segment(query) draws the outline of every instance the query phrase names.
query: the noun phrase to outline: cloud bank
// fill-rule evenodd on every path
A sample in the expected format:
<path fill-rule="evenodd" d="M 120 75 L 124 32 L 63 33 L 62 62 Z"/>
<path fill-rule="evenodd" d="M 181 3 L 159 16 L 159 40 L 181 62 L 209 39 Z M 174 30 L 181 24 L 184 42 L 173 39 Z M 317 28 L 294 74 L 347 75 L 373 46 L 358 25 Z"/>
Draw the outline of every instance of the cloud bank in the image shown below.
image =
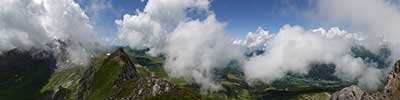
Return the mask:
<path fill-rule="evenodd" d="M 381 79 L 385 72 L 376 68 L 376 64 L 366 62 L 362 58 L 354 57 L 351 50 L 355 46 L 363 46 L 373 51 L 377 51 L 383 44 L 388 45 L 393 52 L 391 60 L 399 59 L 400 54 L 399 39 L 400 13 L 399 8 L 389 0 L 325 0 L 317 1 L 317 15 L 331 24 L 349 24 L 351 28 L 357 30 L 360 34 L 346 32 L 335 27 L 328 30 L 322 28 L 309 30 L 304 29 L 300 26 L 285 25 L 276 33 L 271 33 L 260 28 L 254 32 L 250 32 L 245 40 L 234 40 L 224 30 L 226 24 L 218 21 L 215 14 L 209 8 L 211 0 L 148 0 L 144 10 L 137 10 L 134 15 L 125 14 L 121 20 L 114 21 L 118 27 L 118 40 L 134 48 L 150 48 L 149 53 L 155 56 L 162 55 L 166 56 L 165 70 L 173 77 L 183 78 L 201 84 L 203 90 L 218 90 L 222 88 L 215 83 L 213 73 L 216 69 L 225 67 L 230 61 L 239 59 L 244 64 L 243 68 L 248 81 L 260 81 L 268 83 L 283 77 L 288 73 L 307 74 L 310 68 L 309 64 L 318 63 L 331 63 L 336 65 L 335 74 L 338 78 L 347 81 L 358 80 L 358 85 L 365 89 L 375 90 L 382 85 Z M 54 41 L 61 40 L 69 45 L 65 49 L 68 55 L 66 60 L 78 64 L 88 64 L 91 50 L 96 47 L 99 38 L 90 23 L 89 17 L 82 10 L 79 5 L 72 0 L 2 0 L 0 4 L 0 53 L 6 51 L 17 48 L 27 49 L 31 48 L 50 49 L 48 43 L 56 43 L 58 47 L 63 44 Z M 243 59 L 244 49 L 252 51 L 259 49 L 265 50 L 265 54 L 253 56 L 248 59 Z M 198 14 L 205 18 L 195 18 L 187 15 L 190 14 Z M 56 52 L 63 52 L 59 49 L 52 49 Z"/>
<path fill-rule="evenodd" d="M 400 40 L 398 39 L 400 36 L 400 29 L 398 28 L 400 25 L 400 10 L 397 3 L 392 3 L 396 0 L 322 0 L 317 3 L 318 10 L 317 14 L 321 19 L 329 22 L 326 24 L 340 24 L 349 25 L 353 29 L 360 32 L 364 35 L 368 36 L 368 42 L 364 43 L 365 46 L 370 49 L 376 51 L 377 48 L 379 48 L 379 44 L 382 43 L 382 40 L 388 42 L 393 52 L 393 60 L 399 59 L 400 53 Z"/>
<path fill-rule="evenodd" d="M 254 52 L 260 51 L 264 51 L 267 46 L 267 42 L 271 39 L 273 38 L 273 34 L 272 34 L 268 31 L 264 30 L 262 27 L 258 27 L 256 31 L 254 32 L 249 32 L 246 37 L 245 39 L 236 39 L 233 43 L 233 44 L 242 46 L 242 47 L 246 48 L 246 53 L 250 53 L 250 55 L 256 55 L 256 53 Z"/>
<path fill-rule="evenodd" d="M 55 43 L 56 40 L 69 41 L 69 46 L 67 49 L 69 61 L 78 64 L 87 64 L 89 56 L 88 51 L 84 48 L 90 48 L 95 47 L 97 39 L 96 31 L 94 31 L 89 23 L 89 19 L 81 9 L 79 5 L 72 0 L 2 0 L 0 3 L 0 52 L 10 50 L 16 48 L 23 48 L 28 49 L 32 47 L 42 49 L 48 49 L 48 43 Z"/>
<path fill-rule="evenodd" d="M 318 16 L 333 23 L 350 22 L 352 27 L 356 29 L 362 29 L 361 34 L 347 32 L 336 27 L 334 27 L 328 30 L 321 28 L 309 30 L 304 29 L 300 26 L 292 26 L 288 25 L 284 26 L 276 33 L 271 33 L 260 28 L 254 32 L 250 32 L 244 40 L 234 40 L 229 35 L 224 32 L 225 24 L 215 19 L 216 15 L 209 8 L 210 0 L 187 0 L 183 1 L 175 0 L 148 0 L 147 4 L 143 10 L 136 10 L 136 14 L 131 15 L 127 14 L 123 16 L 123 19 L 114 21 L 118 26 L 118 39 L 133 48 L 150 48 L 149 54 L 155 55 L 165 55 L 166 59 L 166 63 L 164 67 L 170 76 L 184 78 L 202 84 L 202 89 L 217 90 L 221 88 L 214 83 L 212 71 L 217 68 L 222 68 L 233 59 L 240 59 L 244 65 L 243 67 L 247 81 L 260 81 L 268 83 L 281 78 L 289 73 L 302 74 L 307 74 L 311 64 L 319 63 L 332 64 L 336 64 L 335 75 L 345 81 L 358 81 L 358 85 L 364 89 L 375 90 L 381 86 L 383 77 L 385 72 L 377 68 L 376 64 L 364 61 L 363 58 L 355 57 L 351 49 L 356 46 L 360 46 L 367 47 L 369 50 L 376 51 L 388 40 L 393 51 L 400 50 L 394 46 L 399 45 L 397 30 L 399 17 L 398 8 L 397 8 L 383 0 L 369 0 L 365 1 L 357 0 L 325 0 L 317 1 Z M 259 49 L 266 52 L 260 55 L 252 56 L 247 60 L 242 57 L 245 51 L 253 51 Z M 206 17 L 204 19 L 188 17 L 189 12 L 199 14 Z M 400 53 L 396 53 L 392 58 L 396 58 Z M 362 5 L 372 5 L 368 8 Z"/>
<path fill-rule="evenodd" d="M 200 12 L 208 10 L 209 0 L 187 0 L 183 1 L 179 0 L 148 0 L 146 5 L 143 11 L 137 10 L 135 15 L 130 15 L 128 14 L 124 15 L 122 20 L 117 20 L 115 21 L 118 27 L 118 39 L 124 42 L 128 42 L 129 47 L 140 48 L 151 48 L 150 54 L 157 55 L 161 53 L 165 42 L 167 37 L 166 35 L 170 33 L 175 30 L 179 23 L 185 22 L 191 19 L 187 17 L 187 13 L 191 10 Z"/>
<path fill-rule="evenodd" d="M 224 32 L 225 24 L 216 20 L 215 15 L 208 9 L 210 1 L 208 0 L 149 0 L 143 11 L 137 10 L 137 14 L 133 15 L 124 15 L 123 20 L 116 20 L 119 32 L 118 36 L 119 40 L 126 42 L 131 48 L 150 48 L 149 54 L 158 55 L 163 54 L 166 58 L 165 70 L 173 77 L 183 78 L 201 84 L 201 89 L 208 90 L 214 91 L 222 88 L 213 81 L 214 76 L 213 73 L 215 69 L 224 67 L 232 60 L 241 55 L 240 50 L 232 44 L 233 40 L 229 35 Z M 195 13 L 205 17 L 205 19 L 193 18 L 186 15 L 189 13 Z"/>
<path fill-rule="evenodd" d="M 400 40 L 397 38 L 400 38 L 400 29 L 398 28 L 400 25 L 400 11 L 399 6 L 396 0 L 322 0 L 317 3 L 318 10 L 317 15 L 323 20 L 328 21 L 326 24 L 336 25 L 341 24 L 348 25 L 353 29 L 360 32 L 367 37 L 363 44 L 365 47 L 372 51 L 377 52 L 382 44 L 387 45 L 391 49 L 392 53 L 391 57 L 389 59 L 392 63 L 400 58 Z M 370 75 L 370 79 L 377 78 Z M 389 66 L 389 71 L 391 68 Z"/>
<path fill-rule="evenodd" d="M 352 56 L 351 48 L 356 45 L 358 45 L 358 41 L 362 41 L 362 37 L 357 35 L 356 33 L 348 33 L 337 28 L 331 28 L 329 31 L 321 28 L 312 30 L 306 30 L 299 26 L 292 26 L 286 25 L 280 29 L 280 30 L 270 41 L 266 42 L 267 47 L 265 53 L 262 55 L 253 57 L 243 66 L 246 77 L 249 81 L 262 81 L 266 83 L 269 83 L 273 81 L 285 77 L 288 73 L 303 74 L 307 74 L 312 64 L 319 63 L 329 64 L 332 63 L 336 65 L 335 74 L 340 79 L 347 81 L 351 81 L 358 80 L 360 85 L 363 87 L 367 87 L 370 89 L 377 89 L 381 84 L 379 79 L 382 76 L 378 69 L 372 64 L 365 63 L 361 58 L 357 58 Z M 378 78 L 375 78 L 374 85 L 370 85 L 371 81 L 365 81 L 367 76 L 374 76 Z"/>

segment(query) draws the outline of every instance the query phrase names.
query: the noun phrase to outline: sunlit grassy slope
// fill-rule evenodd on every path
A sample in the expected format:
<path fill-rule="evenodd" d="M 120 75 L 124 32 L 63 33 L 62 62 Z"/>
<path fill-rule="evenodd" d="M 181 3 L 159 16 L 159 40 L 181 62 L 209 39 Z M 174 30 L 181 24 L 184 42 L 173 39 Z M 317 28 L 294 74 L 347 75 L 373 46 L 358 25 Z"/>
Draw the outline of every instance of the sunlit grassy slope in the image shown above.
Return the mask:
<path fill-rule="evenodd" d="M 138 94 L 136 91 L 153 89 L 147 86 L 146 81 L 156 78 L 165 79 L 168 83 L 172 84 L 170 91 L 159 95 L 152 96 L 148 96 L 142 99 L 159 100 L 189 100 L 193 99 L 216 100 L 240 100 L 263 99 L 267 99 L 278 100 L 282 99 L 295 100 L 305 100 L 309 99 L 320 100 L 326 100 L 328 97 L 328 93 L 335 91 L 343 87 L 347 86 L 352 83 L 345 83 L 335 80 L 326 80 L 315 78 L 293 76 L 289 75 L 289 76 L 270 84 L 264 84 L 260 82 L 256 82 L 250 85 L 245 81 L 243 73 L 237 64 L 232 64 L 226 68 L 215 72 L 217 75 L 215 80 L 225 89 L 218 92 L 205 92 L 201 90 L 199 85 L 177 78 L 169 78 L 163 68 L 164 58 L 162 57 L 153 57 L 144 53 L 126 48 L 125 49 L 131 58 L 144 67 L 137 67 L 138 78 L 129 81 L 118 87 L 113 86 L 115 81 L 122 69 L 123 62 L 119 59 L 114 59 L 107 62 L 103 61 L 108 57 L 104 54 L 92 59 L 92 66 L 96 67 L 91 86 L 87 92 L 86 100 L 103 100 L 108 99 L 111 95 L 115 99 L 120 99 L 131 95 Z M 55 90 L 60 86 L 68 89 L 72 91 L 69 95 L 69 99 L 72 100 L 77 91 L 79 80 L 84 79 L 83 74 L 89 68 L 77 66 L 79 67 L 53 73 L 48 83 L 40 91 L 44 93 Z"/>

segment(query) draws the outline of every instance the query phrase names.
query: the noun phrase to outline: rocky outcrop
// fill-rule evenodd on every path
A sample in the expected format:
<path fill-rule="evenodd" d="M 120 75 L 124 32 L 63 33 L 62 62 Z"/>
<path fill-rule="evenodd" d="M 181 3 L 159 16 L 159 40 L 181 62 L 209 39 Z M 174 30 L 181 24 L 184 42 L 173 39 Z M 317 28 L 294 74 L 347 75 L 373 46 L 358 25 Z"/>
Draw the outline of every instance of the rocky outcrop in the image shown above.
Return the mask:
<path fill-rule="evenodd" d="M 358 87 L 354 85 L 349 87 L 343 88 L 343 89 L 332 94 L 330 100 L 363 100 L 361 99 L 371 100 L 368 98 L 371 98 L 370 95 L 362 90 Z"/>
<path fill-rule="evenodd" d="M 78 90 L 77 93 L 74 98 L 76 100 L 84 100 L 84 98 L 86 98 L 88 94 L 87 90 L 88 91 L 90 87 L 91 82 L 92 84 L 94 74 L 95 72 L 95 67 L 91 66 L 93 67 L 90 67 L 87 69 L 82 77 L 82 79 L 80 79 L 79 84 Z"/>
<path fill-rule="evenodd" d="M 126 84 L 130 84 L 128 85 L 124 85 L 129 87 L 122 87 L 124 88 L 120 90 L 115 92 L 110 96 L 109 100 L 142 100 L 147 98 L 169 92 L 174 86 L 166 80 L 161 78 L 153 77 L 150 77 L 146 78 L 140 78 L 137 80 L 131 80 L 131 82 Z M 123 96 L 121 96 L 125 94 L 128 93 L 128 95 Z"/>
<path fill-rule="evenodd" d="M 392 71 L 391 71 L 387 77 L 387 81 L 384 89 L 382 90 L 384 91 L 378 91 L 374 93 L 369 94 L 358 87 L 353 85 L 353 86 L 348 87 L 344 88 L 341 90 L 336 92 L 331 95 L 330 100 L 400 100 L 400 61 L 398 61 L 394 66 Z"/>
<path fill-rule="evenodd" d="M 137 76 L 136 65 L 136 61 L 133 61 L 122 48 L 119 48 L 105 59 L 103 62 L 103 64 L 99 67 L 100 69 L 105 66 L 104 65 L 112 60 L 117 60 L 123 62 L 122 68 L 120 74 L 119 72 L 118 77 L 114 82 L 114 86 L 118 87 L 129 80 L 133 79 Z M 89 95 L 88 92 L 90 89 L 92 84 L 100 84 L 98 83 L 93 83 L 94 77 L 98 69 L 97 67 L 93 65 L 87 69 L 79 83 L 80 83 L 77 94 L 75 97 L 76 100 L 83 100 Z"/>
<path fill-rule="evenodd" d="M 140 100 L 168 92 L 175 86 L 165 79 L 155 76 L 149 71 L 145 68 L 141 67 L 138 71 L 139 66 L 136 60 L 132 60 L 126 52 L 121 48 L 120 48 L 110 54 L 101 62 L 102 64 L 98 66 L 94 65 L 88 68 L 82 77 L 79 83 L 79 87 L 77 92 L 75 95 L 74 100 L 99 99 L 95 97 L 98 95 L 102 95 L 101 99 L 116 100 Z M 110 83 L 101 83 L 104 82 L 110 82 L 111 80 L 111 85 L 107 85 Z M 105 93 L 103 94 L 98 94 L 98 92 Z M 107 90 L 103 90 L 102 88 L 107 88 Z M 105 91 L 113 91 L 111 92 L 103 92 Z M 102 80 L 108 80 L 106 81 L 100 81 Z"/>
<path fill-rule="evenodd" d="M 118 78 L 115 84 L 116 85 L 121 84 L 131 79 L 132 79 L 137 76 L 136 66 L 137 62 L 137 61 L 132 60 L 123 49 L 124 48 L 118 48 L 114 53 L 110 55 L 106 61 L 110 60 L 111 59 L 121 59 L 121 60 L 126 63 L 123 66 L 121 74 L 119 74 Z"/>
<path fill-rule="evenodd" d="M 51 100 L 68 100 L 68 96 L 70 95 L 71 91 L 67 89 L 62 87 L 63 86 L 59 86 L 58 89 L 57 93 L 56 91 L 53 97 L 52 96 Z"/>
<path fill-rule="evenodd" d="M 395 65 L 393 69 L 389 74 L 387 78 L 387 85 L 386 85 L 384 90 L 385 98 L 387 100 L 399 100 L 400 94 L 400 61 L 398 61 Z"/>

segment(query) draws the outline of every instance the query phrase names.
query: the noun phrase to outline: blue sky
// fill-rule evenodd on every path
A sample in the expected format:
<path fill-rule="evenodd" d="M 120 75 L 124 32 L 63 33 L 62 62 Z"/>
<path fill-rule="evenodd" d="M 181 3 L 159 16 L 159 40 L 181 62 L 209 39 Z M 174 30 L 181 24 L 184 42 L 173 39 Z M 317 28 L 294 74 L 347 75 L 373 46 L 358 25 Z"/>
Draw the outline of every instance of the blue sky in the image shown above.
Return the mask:
<path fill-rule="evenodd" d="M 313 23 L 308 19 L 306 11 L 312 8 L 311 0 L 213 0 L 210 9 L 215 12 L 219 21 L 227 23 L 226 31 L 232 34 L 237 37 L 241 37 L 245 36 L 248 32 L 255 31 L 259 26 L 265 29 L 273 32 L 277 32 L 281 26 L 287 24 L 296 25 L 300 25 L 306 28 L 315 28 Z M 103 34 L 107 36 L 115 36 L 117 30 L 115 25 L 114 20 L 121 19 L 124 14 L 134 14 L 136 9 L 143 10 L 146 2 L 142 2 L 139 0 L 76 0 L 81 6 L 85 11 L 91 19 L 96 29 Z M 101 8 L 99 6 L 108 6 Z"/>
<path fill-rule="evenodd" d="M 308 9 L 310 9 L 310 5 L 308 0 L 215 0 L 212 4 L 211 9 L 215 11 L 219 20 L 228 23 L 227 28 L 227 32 L 234 33 L 240 36 L 244 36 L 248 32 L 255 31 L 258 26 L 262 27 L 267 30 L 274 32 L 278 31 L 280 27 L 286 24 L 297 25 L 301 25 L 308 28 L 311 23 L 308 23 L 307 18 L 304 12 Z"/>

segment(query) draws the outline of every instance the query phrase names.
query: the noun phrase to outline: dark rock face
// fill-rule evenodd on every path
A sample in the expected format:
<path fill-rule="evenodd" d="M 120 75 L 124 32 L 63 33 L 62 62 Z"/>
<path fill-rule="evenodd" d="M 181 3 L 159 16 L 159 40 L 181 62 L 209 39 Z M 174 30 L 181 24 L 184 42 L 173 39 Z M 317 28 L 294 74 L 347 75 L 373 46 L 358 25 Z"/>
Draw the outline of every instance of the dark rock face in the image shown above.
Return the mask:
<path fill-rule="evenodd" d="M 108 59 L 105 61 L 112 59 L 118 58 L 122 60 L 122 61 L 126 63 L 123 66 L 122 73 L 120 74 L 119 75 L 116 83 L 114 84 L 116 85 L 126 82 L 128 80 L 132 79 L 137 76 L 137 74 L 136 67 L 135 67 L 137 63 L 137 61 L 133 61 L 126 53 L 122 48 L 118 48 L 120 49 L 117 49 L 114 53 L 110 55 Z"/>
<path fill-rule="evenodd" d="M 171 89 L 172 85 L 167 80 L 150 75 L 151 76 L 143 77 L 139 76 L 136 68 L 137 64 L 138 64 L 136 60 L 132 60 L 122 48 L 118 48 L 113 54 L 112 53 L 106 61 L 112 59 L 118 58 L 122 60 L 124 62 L 126 62 L 123 66 L 121 74 L 119 74 L 117 79 L 114 84 L 115 87 L 124 88 L 111 94 L 111 95 L 108 99 L 112 100 L 117 99 L 116 97 L 121 97 L 121 94 L 125 94 L 122 92 L 126 92 L 130 94 L 122 97 L 124 98 L 119 98 L 119 99 L 138 100 L 143 99 L 147 97 L 154 96 L 167 92 Z"/>
<path fill-rule="evenodd" d="M 82 79 L 80 79 L 79 83 L 79 87 L 77 93 L 75 97 L 75 100 L 84 100 L 85 97 L 87 97 L 87 91 L 89 90 L 90 86 L 90 85 L 92 82 L 93 77 L 95 72 L 95 68 L 93 67 L 89 67 L 85 72 L 83 76 L 82 75 Z"/>
<path fill-rule="evenodd" d="M 378 91 L 374 93 L 369 94 L 358 87 L 357 86 L 353 86 L 347 87 L 343 89 L 332 94 L 330 100 L 400 100 L 400 61 L 398 61 L 394 66 L 393 70 L 389 73 L 385 87 L 383 91 Z"/>
<path fill-rule="evenodd" d="M 67 89 L 60 86 L 59 87 L 57 92 L 55 92 L 55 93 L 51 100 L 68 100 L 68 97 L 67 99 L 68 95 L 72 92 L 71 91 Z"/>

